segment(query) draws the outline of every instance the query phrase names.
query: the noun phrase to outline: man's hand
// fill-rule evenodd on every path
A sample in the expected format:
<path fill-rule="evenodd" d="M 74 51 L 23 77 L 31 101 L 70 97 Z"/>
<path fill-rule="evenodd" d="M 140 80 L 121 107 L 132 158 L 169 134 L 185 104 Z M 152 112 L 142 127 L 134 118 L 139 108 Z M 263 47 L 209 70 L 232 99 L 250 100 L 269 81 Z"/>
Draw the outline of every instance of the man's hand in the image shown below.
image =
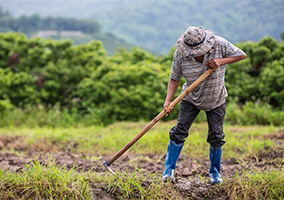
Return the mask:
<path fill-rule="evenodd" d="M 180 82 L 173 79 L 171 77 L 168 84 L 168 91 L 167 96 L 165 100 L 163 108 L 166 112 L 166 116 L 171 113 L 174 108 L 168 109 L 168 107 L 171 103 L 175 93 L 178 87 L 179 83 Z"/>
<path fill-rule="evenodd" d="M 244 59 L 246 58 L 246 57 L 245 53 L 244 55 L 233 57 L 219 58 L 215 58 L 207 62 L 206 65 L 207 67 L 212 69 L 216 68 L 221 65 L 234 63 Z"/>
<path fill-rule="evenodd" d="M 171 113 L 174 108 L 173 107 L 170 109 L 168 109 L 169 105 L 173 102 L 169 101 L 166 100 L 164 104 L 163 108 L 166 112 L 166 115 L 164 116 L 167 116 Z"/>
<path fill-rule="evenodd" d="M 221 59 L 223 58 L 215 58 L 211 60 L 206 63 L 206 65 L 207 67 L 212 69 L 216 68 L 221 65 Z"/>

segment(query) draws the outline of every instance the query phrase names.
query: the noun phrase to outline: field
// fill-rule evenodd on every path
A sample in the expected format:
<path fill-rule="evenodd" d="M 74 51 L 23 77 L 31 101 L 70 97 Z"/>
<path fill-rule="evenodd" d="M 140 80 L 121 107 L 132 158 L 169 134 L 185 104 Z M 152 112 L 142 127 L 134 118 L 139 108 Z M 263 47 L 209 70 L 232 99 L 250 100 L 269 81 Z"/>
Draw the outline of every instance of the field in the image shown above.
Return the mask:
<path fill-rule="evenodd" d="M 208 146 L 206 142 L 207 124 L 201 123 L 193 125 L 177 164 L 176 181 L 164 183 L 160 179 L 164 169 L 164 162 L 168 138 L 168 132 L 176 121 L 169 122 L 159 122 L 131 148 L 110 166 L 117 174 L 113 175 L 103 167 L 102 163 L 111 157 L 135 136 L 148 123 L 144 122 L 122 122 L 103 127 L 98 126 L 81 128 L 56 128 L 44 127 L 38 128 L 14 127 L 0 128 L 0 179 L 1 199 L 150 199 L 284 199 L 284 177 L 283 172 L 284 132 L 283 127 L 265 126 L 235 126 L 225 125 L 226 143 L 223 148 L 223 156 L 221 172 L 224 180 L 224 184 L 217 186 L 212 186 L 208 184 L 209 179 L 208 172 L 209 167 Z"/>

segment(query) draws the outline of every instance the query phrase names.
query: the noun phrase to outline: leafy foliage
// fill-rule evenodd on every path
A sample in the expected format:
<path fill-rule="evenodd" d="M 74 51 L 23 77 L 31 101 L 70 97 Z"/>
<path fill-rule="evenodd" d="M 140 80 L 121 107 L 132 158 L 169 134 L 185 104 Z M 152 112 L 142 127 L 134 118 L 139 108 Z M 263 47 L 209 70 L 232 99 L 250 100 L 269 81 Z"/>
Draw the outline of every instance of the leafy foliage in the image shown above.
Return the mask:
<path fill-rule="evenodd" d="M 226 84 L 228 91 L 230 100 L 236 99 L 237 102 L 245 103 L 247 101 L 258 102 L 258 101 L 270 103 L 273 107 L 283 109 L 283 98 L 284 100 L 283 92 L 284 82 L 283 84 L 284 71 L 284 63 L 283 59 L 284 53 L 284 43 L 279 43 L 274 39 L 270 37 L 266 36 L 259 41 L 259 43 L 249 42 L 245 42 L 237 44 L 238 46 L 246 52 L 248 57 L 244 60 L 240 62 L 234 64 L 230 66 L 226 73 Z"/>
<path fill-rule="evenodd" d="M 32 107 L 42 106 L 46 110 L 55 108 L 67 112 L 74 113 L 71 118 L 75 120 L 83 116 L 95 118 L 91 122 L 107 124 L 116 121 L 128 120 L 135 121 L 152 119 L 161 111 L 166 94 L 173 53 L 175 48 L 171 49 L 168 55 L 157 57 L 150 53 L 137 47 L 128 52 L 121 47 L 111 58 L 107 55 L 102 43 L 98 41 L 92 41 L 87 44 L 72 46 L 72 41 L 68 40 L 57 41 L 50 39 L 45 40 L 38 38 L 28 39 L 23 34 L 13 33 L 0 34 L 0 87 L 0 111 L 11 110 L 16 107 L 28 110 Z M 246 106 L 242 108 L 252 115 L 251 108 L 261 111 L 283 110 L 284 96 L 283 90 L 284 62 L 284 45 L 269 37 L 264 37 L 259 43 L 251 42 L 245 42 L 236 44 L 247 53 L 248 57 L 244 60 L 229 66 L 226 75 L 226 85 L 229 94 L 228 102 Z M 255 117 L 251 123 L 272 124 L 280 124 L 272 119 L 260 117 Z M 176 119 L 178 107 L 165 120 Z M 265 105 L 267 109 L 261 110 L 258 105 Z M 250 121 L 243 118 L 239 122 L 243 123 Z M 184 81 L 184 80 L 180 80 L 179 92 Z M 175 98 L 179 95 L 177 91 Z"/>

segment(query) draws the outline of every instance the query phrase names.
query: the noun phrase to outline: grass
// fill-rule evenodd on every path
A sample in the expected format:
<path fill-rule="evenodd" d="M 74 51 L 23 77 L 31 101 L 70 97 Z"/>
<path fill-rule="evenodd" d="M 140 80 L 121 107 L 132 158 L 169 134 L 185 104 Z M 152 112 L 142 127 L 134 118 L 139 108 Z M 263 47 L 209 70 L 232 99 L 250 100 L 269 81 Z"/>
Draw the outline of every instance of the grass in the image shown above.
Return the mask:
<path fill-rule="evenodd" d="M 161 182 L 159 176 L 154 174 L 150 177 L 144 177 L 142 172 L 137 169 L 132 175 L 128 172 L 121 174 L 111 175 L 108 173 L 103 175 L 99 175 L 95 172 L 84 172 L 78 173 L 73 168 L 69 170 L 55 166 L 53 161 L 49 161 L 45 166 L 36 160 L 30 165 L 26 165 L 24 169 L 20 173 L 16 172 L 12 173 L 8 171 L 4 171 L 0 169 L 0 198 L 3 199 L 92 199 L 92 192 L 108 193 L 109 197 L 120 199 L 185 199 L 173 187 L 170 182 Z M 232 199 L 284 199 L 284 175 L 282 171 L 278 169 L 269 169 L 265 172 L 255 171 L 244 172 L 241 176 L 236 175 L 234 178 L 226 179 L 222 185 L 218 186 L 219 190 L 212 190 L 211 192 L 221 191 Z"/>
<path fill-rule="evenodd" d="M 143 176 L 143 172 L 138 169 L 132 174 L 128 172 L 114 175 L 91 172 L 78 172 L 73 168 L 69 170 L 55 165 L 51 159 L 47 164 L 42 164 L 36 160 L 28 165 L 19 172 L 11 172 L 0 169 L 0 199 L 92 199 L 92 192 L 100 192 L 119 199 L 184 199 L 169 183 L 160 183 L 160 175 L 154 174 L 150 177 Z M 148 124 L 144 122 L 120 122 L 106 127 L 98 126 L 79 128 L 21 127 L 0 128 L 0 143 L 2 140 L 2 151 L 10 151 L 17 152 L 16 148 L 20 146 L 23 151 L 38 150 L 48 152 L 67 151 L 86 154 L 87 158 L 97 160 L 102 155 L 113 155 L 135 136 Z M 246 171 L 241 175 L 226 179 L 219 189 L 233 199 L 284 199 L 284 173 L 279 169 L 268 169 L 264 172 L 256 171 Z M 268 126 L 238 126 L 224 125 L 224 132 L 226 133 L 223 158 L 236 158 L 257 157 L 259 150 L 268 146 L 272 147 L 276 144 L 271 139 L 264 139 L 266 135 L 280 131 L 284 127 Z M 125 153 L 145 154 L 149 153 L 164 154 L 168 143 L 168 133 L 175 121 L 158 123 L 132 147 Z M 186 140 L 182 154 L 194 158 L 208 158 L 208 144 L 206 143 L 207 123 L 194 123 Z M 9 145 L 4 144 L 10 139 Z"/>
<path fill-rule="evenodd" d="M 127 172 L 123 174 L 116 174 L 115 176 L 111 176 L 107 179 L 102 180 L 106 181 L 108 186 L 108 190 L 112 193 L 116 192 L 118 197 L 122 199 L 178 199 L 182 198 L 178 192 L 174 190 L 170 183 L 171 182 L 164 183 L 160 181 L 160 176 L 156 175 L 151 175 L 153 176 L 148 178 L 143 176 L 143 173 L 141 173 L 137 170 L 135 173 L 131 174 Z"/>
<path fill-rule="evenodd" d="M 8 171 L 4 171 L 0 169 L 0 192 L 1 190 L 0 197 L 2 199 L 46 199 L 44 198 L 53 199 L 91 199 L 91 192 L 88 181 L 87 182 L 84 174 L 79 174 L 73 169 L 68 171 L 55 166 L 53 162 L 49 161 L 47 166 L 43 166 L 37 161 L 35 161 L 31 164 L 25 166 L 21 173 L 12 173 Z"/>
<path fill-rule="evenodd" d="M 230 199 L 284 199 L 284 173 L 279 169 L 269 169 L 264 172 L 256 171 L 252 171 L 246 172 L 240 176 L 235 176 L 235 178 L 228 181 L 224 184 L 223 188 L 226 193 L 230 196 Z"/>
<path fill-rule="evenodd" d="M 39 161 L 35 160 L 31 165 L 26 165 L 22 172 L 16 172 L 12 173 L 8 171 L 4 171 L 0 169 L 0 199 L 92 199 L 92 192 L 96 191 L 109 193 L 109 196 L 115 196 L 120 199 L 181 199 L 181 195 L 172 187 L 170 183 L 161 183 L 159 175 L 152 175 L 150 180 L 137 171 L 133 175 L 128 172 L 123 174 L 109 175 L 110 174 L 99 175 L 95 172 L 83 172 L 79 173 L 73 168 L 69 170 L 54 165 L 54 162 L 49 160 L 46 166 L 42 165 Z"/>
<path fill-rule="evenodd" d="M 40 127 L 30 128 L 26 127 L 14 128 L 0 128 L 0 139 L 10 138 L 16 146 L 20 145 L 23 150 L 39 150 L 45 152 L 60 151 L 70 151 L 74 153 L 83 153 L 87 155 L 107 155 L 114 154 L 124 146 L 142 130 L 148 124 L 145 122 L 121 122 L 105 127 L 101 126 L 97 126 L 78 128 L 60 128 Z M 271 126 L 237 126 L 225 125 L 224 128 L 226 145 L 224 145 L 223 158 L 257 156 L 259 149 L 269 146 L 273 146 L 274 142 L 269 139 L 263 139 L 264 136 L 281 130 L 281 127 Z M 175 120 L 168 122 L 159 122 L 129 149 L 126 153 L 145 154 L 152 153 L 161 154 L 165 153 L 169 137 L 168 133 L 171 127 L 175 125 Z M 209 146 L 206 141 L 207 133 L 207 123 L 195 123 L 190 130 L 183 149 L 182 153 L 193 158 L 207 158 Z M 16 139 L 20 140 L 21 144 L 17 144 Z"/>

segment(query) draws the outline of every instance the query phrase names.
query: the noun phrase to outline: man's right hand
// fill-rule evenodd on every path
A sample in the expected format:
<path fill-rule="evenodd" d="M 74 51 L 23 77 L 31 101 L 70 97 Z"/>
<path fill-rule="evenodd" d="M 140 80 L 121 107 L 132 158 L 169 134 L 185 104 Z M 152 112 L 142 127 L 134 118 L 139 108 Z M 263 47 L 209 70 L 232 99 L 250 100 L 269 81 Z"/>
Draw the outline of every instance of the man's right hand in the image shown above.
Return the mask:
<path fill-rule="evenodd" d="M 169 101 L 166 100 L 164 104 L 163 109 L 166 111 L 166 115 L 164 116 L 167 116 L 171 113 L 174 108 L 175 107 L 173 107 L 169 109 L 168 110 L 169 105 L 173 102 Z"/>
<path fill-rule="evenodd" d="M 163 108 L 166 112 L 166 116 L 167 116 L 171 113 L 174 108 L 168 109 L 169 106 L 172 102 L 172 100 L 177 89 L 179 84 L 179 83 L 180 82 L 173 79 L 171 77 L 168 83 L 168 89 L 167 96 L 166 96 Z"/>

